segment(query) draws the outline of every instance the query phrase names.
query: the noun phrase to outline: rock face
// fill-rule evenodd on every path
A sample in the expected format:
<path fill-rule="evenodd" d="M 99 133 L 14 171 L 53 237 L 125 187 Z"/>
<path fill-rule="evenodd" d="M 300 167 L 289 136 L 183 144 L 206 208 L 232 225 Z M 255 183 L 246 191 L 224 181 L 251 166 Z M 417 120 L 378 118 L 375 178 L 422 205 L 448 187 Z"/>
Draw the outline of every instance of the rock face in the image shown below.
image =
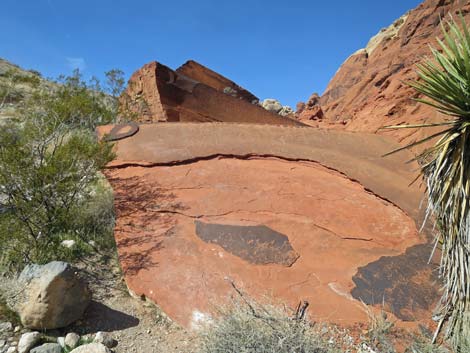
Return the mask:
<path fill-rule="evenodd" d="M 121 98 L 121 104 L 125 105 L 129 110 L 137 114 L 140 122 L 230 122 L 268 124 L 291 126 L 303 125 L 294 119 L 287 118 L 265 110 L 250 101 L 254 96 L 237 86 L 233 82 L 194 62 L 189 62 L 175 71 L 157 62 L 152 62 L 145 65 L 133 74 L 129 81 L 129 85 Z"/>
<path fill-rule="evenodd" d="M 19 315 L 22 323 L 25 327 L 33 329 L 52 329 L 65 327 L 72 323 L 80 318 L 91 300 L 91 295 L 85 282 L 78 277 L 75 270 L 67 263 L 55 261 L 42 266 L 36 265 L 30 265 L 25 268 L 19 277 L 16 291 L 21 294 L 14 298 L 13 308 Z"/>
<path fill-rule="evenodd" d="M 219 92 L 229 94 L 235 98 L 242 99 L 250 103 L 256 103 L 260 100 L 254 95 L 234 82 L 202 65 L 192 60 L 189 60 L 175 71 L 180 74 L 181 74 L 208 86 L 213 88 Z"/>
<path fill-rule="evenodd" d="M 390 139 L 376 135 L 270 125 L 161 123 L 141 125 L 137 133 L 116 142 L 117 159 L 111 163 L 105 173 L 114 189 L 117 220 L 115 234 L 120 260 L 130 292 L 156 302 L 172 318 L 186 327 L 195 328 L 213 315 L 219 305 L 225 304 L 234 293 L 231 283 L 255 298 L 269 295 L 294 307 L 302 299 L 310 302 L 312 319 L 347 324 L 368 321 L 361 299 L 385 308 L 399 319 L 409 321 L 427 319 L 438 296 L 430 266 L 416 261 L 416 251 L 407 251 L 426 243 L 426 238 L 418 233 L 416 226 L 423 219 L 418 207 L 423 193 L 415 186 L 407 187 L 414 176 L 415 165 L 403 163 L 411 156 L 407 154 L 383 159 L 381 155 L 397 146 Z M 412 288 L 413 296 L 390 298 L 389 293 L 409 293 Z M 101 128 L 100 136 L 115 128 L 110 126 Z M 380 278 L 387 278 L 386 287 Z"/>
<path fill-rule="evenodd" d="M 417 96 L 414 90 L 403 83 L 416 78 L 416 65 L 423 57 L 430 55 L 429 44 L 436 44 L 435 37 L 440 37 L 439 18 L 447 18 L 449 12 L 456 17 L 456 11 L 461 7 L 468 24 L 470 20 L 470 5 L 468 1 L 426 0 L 416 8 L 403 16 L 370 40 L 366 48 L 357 51 L 344 62 L 330 82 L 319 102 L 325 116 L 320 127 L 330 127 L 356 131 L 363 131 L 390 135 L 398 141 L 406 143 L 423 136 L 429 136 L 434 130 L 424 129 L 379 130 L 382 126 L 404 123 L 417 123 L 441 121 L 444 117 L 431 108 L 410 99 Z M 318 122 L 311 124 L 317 126 Z"/>
<path fill-rule="evenodd" d="M 321 122 L 324 118 L 324 114 L 322 109 L 320 105 L 320 98 L 318 94 L 314 92 L 310 97 L 307 103 L 298 103 L 297 108 L 296 117 L 301 121 L 308 123 L 310 126 L 315 121 Z"/>

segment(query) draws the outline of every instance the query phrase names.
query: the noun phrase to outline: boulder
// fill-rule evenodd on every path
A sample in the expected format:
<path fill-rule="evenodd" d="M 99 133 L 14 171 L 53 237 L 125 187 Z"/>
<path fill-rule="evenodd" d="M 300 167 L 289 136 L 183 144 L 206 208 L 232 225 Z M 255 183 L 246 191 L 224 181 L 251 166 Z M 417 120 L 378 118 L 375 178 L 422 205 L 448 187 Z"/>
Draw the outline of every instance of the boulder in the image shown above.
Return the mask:
<path fill-rule="evenodd" d="M 281 110 L 278 113 L 279 115 L 284 116 L 290 116 L 294 114 L 294 113 L 293 109 L 289 106 L 283 106 Z"/>
<path fill-rule="evenodd" d="M 31 353 L 62 353 L 62 349 L 60 345 L 56 343 L 46 343 L 42 345 L 34 348 L 29 352 Z"/>
<path fill-rule="evenodd" d="M 65 336 L 64 341 L 65 346 L 66 346 L 73 349 L 74 348 L 77 346 L 80 340 L 80 336 L 78 334 L 74 333 L 69 333 Z"/>
<path fill-rule="evenodd" d="M 111 353 L 111 352 L 107 347 L 100 343 L 89 343 L 91 344 L 86 344 L 78 347 L 72 350 L 70 353 Z"/>
<path fill-rule="evenodd" d="M 24 333 L 20 338 L 18 345 L 18 352 L 21 353 L 28 353 L 39 341 L 42 335 L 38 332 L 27 332 L 29 333 Z"/>
<path fill-rule="evenodd" d="M 278 101 L 279 100 L 269 98 L 263 100 L 260 105 L 266 110 L 276 114 L 280 112 L 283 108 L 282 104 Z"/>
<path fill-rule="evenodd" d="M 65 327 L 77 320 L 82 316 L 91 299 L 91 294 L 85 281 L 79 277 L 77 272 L 70 264 L 63 262 L 56 261 L 43 265 L 29 265 L 23 270 L 15 284 L 16 292 L 21 294 L 9 300 L 12 309 L 19 314 L 23 326 L 32 329 L 52 329 Z"/>

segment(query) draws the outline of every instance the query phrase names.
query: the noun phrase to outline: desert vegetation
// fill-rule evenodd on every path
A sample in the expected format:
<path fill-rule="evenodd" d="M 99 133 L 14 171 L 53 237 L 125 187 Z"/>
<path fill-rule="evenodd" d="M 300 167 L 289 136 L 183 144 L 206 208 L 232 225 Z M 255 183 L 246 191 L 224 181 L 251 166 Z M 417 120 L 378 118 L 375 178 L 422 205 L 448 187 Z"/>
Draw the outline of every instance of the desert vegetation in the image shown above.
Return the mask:
<path fill-rule="evenodd" d="M 28 263 L 43 263 L 58 259 L 69 260 L 100 247 L 112 245 L 113 209 L 112 192 L 99 172 L 101 168 L 113 158 L 112 145 L 97 141 L 94 132 L 95 126 L 115 121 L 118 111 L 117 98 L 106 93 L 118 95 L 123 85 L 122 72 L 114 69 L 108 73 L 106 86 L 102 87 L 96 78 L 86 83 L 78 70 L 69 76 L 63 76 L 53 83 L 44 83 L 38 74 L 10 70 L 3 77 L 0 101 L 2 105 L 15 101 L 17 105 L 14 117 L 2 120 L 2 128 L 0 134 L 0 240 L 1 244 L 0 263 L 2 272 L 15 272 Z M 28 84 L 27 94 L 21 94 L 20 84 Z"/>
<path fill-rule="evenodd" d="M 423 151 L 416 159 L 420 162 L 428 196 L 427 216 L 435 218 L 437 233 L 435 240 L 435 248 L 441 252 L 440 275 L 444 286 L 439 311 L 439 323 L 434 340 L 445 325 L 446 337 L 450 338 L 456 352 L 470 352 L 470 209 L 470 137 L 470 29 L 462 16 L 459 21 L 452 19 L 441 24 L 444 41 L 438 40 L 439 48 L 431 48 L 432 57 L 418 66 L 418 80 L 409 84 L 424 97 L 416 100 L 433 107 L 448 117 L 445 121 L 431 124 L 390 126 L 389 128 L 439 127 L 440 131 L 405 147 L 410 148 L 439 137 L 433 146 Z"/>

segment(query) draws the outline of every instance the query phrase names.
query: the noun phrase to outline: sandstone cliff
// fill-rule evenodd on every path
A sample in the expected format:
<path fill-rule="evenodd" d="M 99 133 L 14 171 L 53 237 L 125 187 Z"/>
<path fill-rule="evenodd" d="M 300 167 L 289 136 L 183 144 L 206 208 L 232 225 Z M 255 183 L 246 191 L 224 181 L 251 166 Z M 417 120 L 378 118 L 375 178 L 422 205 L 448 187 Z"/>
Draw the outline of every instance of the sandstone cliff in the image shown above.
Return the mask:
<path fill-rule="evenodd" d="M 416 78 L 416 64 L 426 56 L 430 55 L 429 44 L 436 44 L 435 38 L 441 36 L 439 23 L 441 18 L 448 18 L 449 14 L 456 16 L 460 8 L 467 21 L 470 21 L 470 5 L 469 1 L 435 0 L 427 0 L 395 21 L 391 26 L 383 29 L 371 39 L 366 47 L 355 52 L 344 62 L 330 82 L 314 109 L 323 111 L 322 119 L 311 119 L 308 110 L 298 110 L 298 116 L 308 119 L 310 125 L 354 131 L 363 131 L 390 135 L 402 143 L 410 142 L 420 137 L 432 133 L 429 129 L 378 130 L 383 126 L 404 123 L 420 123 L 441 120 L 445 118 L 431 108 L 415 102 L 412 98 L 417 96 L 413 89 L 406 85 L 405 82 Z"/>

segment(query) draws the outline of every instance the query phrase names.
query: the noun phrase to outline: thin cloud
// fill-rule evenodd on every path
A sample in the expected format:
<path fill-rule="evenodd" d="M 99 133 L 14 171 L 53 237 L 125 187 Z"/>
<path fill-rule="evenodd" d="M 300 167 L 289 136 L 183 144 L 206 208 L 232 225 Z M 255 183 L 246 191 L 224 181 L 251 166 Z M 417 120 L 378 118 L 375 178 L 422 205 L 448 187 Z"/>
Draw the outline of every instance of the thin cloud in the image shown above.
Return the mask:
<path fill-rule="evenodd" d="M 68 67 L 73 70 L 77 69 L 80 71 L 84 71 L 86 68 L 86 63 L 84 58 L 80 57 L 68 57 L 66 58 Z"/>

